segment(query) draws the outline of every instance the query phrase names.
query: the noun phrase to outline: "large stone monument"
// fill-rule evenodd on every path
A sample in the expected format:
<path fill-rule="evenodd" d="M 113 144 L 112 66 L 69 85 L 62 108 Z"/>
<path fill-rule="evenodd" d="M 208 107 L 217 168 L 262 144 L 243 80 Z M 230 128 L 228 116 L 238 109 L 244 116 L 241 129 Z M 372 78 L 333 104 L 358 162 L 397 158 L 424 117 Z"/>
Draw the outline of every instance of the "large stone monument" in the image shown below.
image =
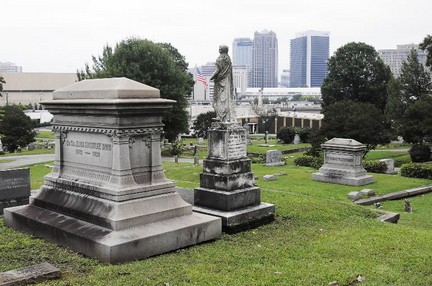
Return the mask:
<path fill-rule="evenodd" d="M 52 100 L 41 103 L 54 115 L 53 128 L 56 134 L 55 165 L 52 172 L 44 177 L 44 184 L 29 206 L 5 209 L 5 224 L 11 227 L 49 240 L 105 262 L 116 263 L 148 257 L 217 238 L 221 233 L 221 219 L 192 212 L 192 205 L 186 203 L 174 189 L 174 183 L 165 177 L 161 161 L 160 140 L 162 129 L 162 112 L 171 107 L 174 101 L 160 98 L 159 90 L 125 78 L 112 78 L 82 81 L 55 91 Z"/>
<path fill-rule="evenodd" d="M 235 110 L 233 105 L 232 74 L 231 62 L 227 53 L 229 49 L 225 46 L 221 46 L 219 50 L 221 54 L 216 63 L 216 70 L 212 77 L 215 82 L 215 90 L 213 106 L 215 107 L 217 117 L 208 132 L 208 157 L 203 160 L 203 172 L 200 177 L 200 186 L 194 190 L 194 211 L 215 216 L 222 218 L 223 231 L 234 232 L 274 220 L 275 209 L 274 205 L 260 202 L 260 188 L 253 185 L 254 176 L 251 170 L 251 161 L 247 156 L 247 140 L 246 130 L 239 124 L 235 122 Z"/>
<path fill-rule="evenodd" d="M 313 174 L 313 180 L 332 183 L 355 186 L 360 186 L 372 183 L 374 182 L 374 178 L 368 174 L 362 165 L 362 156 L 366 149 L 366 146 L 353 139 L 334 138 L 321 145 L 324 151 L 324 165 L 320 168 L 318 173 Z"/>

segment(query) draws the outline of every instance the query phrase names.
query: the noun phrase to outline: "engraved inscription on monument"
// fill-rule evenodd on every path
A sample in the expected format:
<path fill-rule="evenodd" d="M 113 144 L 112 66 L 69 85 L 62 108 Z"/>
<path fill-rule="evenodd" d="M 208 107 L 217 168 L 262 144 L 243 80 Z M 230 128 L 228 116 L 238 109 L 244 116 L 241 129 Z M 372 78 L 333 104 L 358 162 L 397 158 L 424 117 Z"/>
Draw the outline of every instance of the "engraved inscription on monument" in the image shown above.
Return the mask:
<path fill-rule="evenodd" d="M 91 135 L 84 133 L 70 132 L 67 137 L 63 145 L 64 149 L 64 160 L 67 162 L 81 163 L 106 167 L 111 167 L 112 157 L 112 144 L 107 136 L 103 134 L 91 134 Z"/>
<path fill-rule="evenodd" d="M 338 153 L 327 153 L 325 159 L 326 157 L 326 161 L 325 162 L 330 164 L 347 165 L 349 166 L 354 165 L 354 156 L 352 155 L 346 155 Z"/>
<path fill-rule="evenodd" d="M 247 155 L 246 150 L 246 138 L 244 134 L 230 134 L 228 138 L 228 157 L 231 158 L 235 158 L 244 157 Z"/>

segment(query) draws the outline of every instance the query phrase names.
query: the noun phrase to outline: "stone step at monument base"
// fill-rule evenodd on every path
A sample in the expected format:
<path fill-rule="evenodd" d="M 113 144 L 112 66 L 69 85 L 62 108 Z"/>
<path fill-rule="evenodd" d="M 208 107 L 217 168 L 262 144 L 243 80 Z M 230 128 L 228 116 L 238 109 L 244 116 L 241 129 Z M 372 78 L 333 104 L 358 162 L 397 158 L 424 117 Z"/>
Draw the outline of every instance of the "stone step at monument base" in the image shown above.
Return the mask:
<path fill-rule="evenodd" d="M 205 187 L 198 187 L 194 189 L 194 205 L 211 209 L 215 209 L 223 211 L 232 211 L 246 207 L 260 204 L 260 187 L 251 187 L 237 190 L 233 191 L 227 191 L 204 188 Z"/>
<path fill-rule="evenodd" d="M 193 245 L 218 238 L 221 233 L 221 219 L 200 213 L 196 213 L 118 231 L 108 229 L 68 216 L 32 205 L 4 209 L 5 224 L 13 229 L 43 238 L 88 256 L 97 258 L 103 262 L 112 264 L 141 259 Z"/>
<path fill-rule="evenodd" d="M 314 173 L 312 177 L 313 180 L 316 181 L 332 183 L 345 185 L 356 186 L 361 186 L 369 184 L 374 182 L 374 178 L 373 177 L 369 175 L 357 177 L 337 177 L 324 174 L 320 173 Z"/>
<path fill-rule="evenodd" d="M 272 204 L 262 202 L 259 205 L 251 206 L 233 211 L 224 211 L 197 206 L 192 207 L 194 212 L 213 216 L 218 217 L 222 219 L 222 231 L 228 233 L 234 233 L 253 228 L 266 224 L 274 220 L 275 212 L 275 206 Z"/>

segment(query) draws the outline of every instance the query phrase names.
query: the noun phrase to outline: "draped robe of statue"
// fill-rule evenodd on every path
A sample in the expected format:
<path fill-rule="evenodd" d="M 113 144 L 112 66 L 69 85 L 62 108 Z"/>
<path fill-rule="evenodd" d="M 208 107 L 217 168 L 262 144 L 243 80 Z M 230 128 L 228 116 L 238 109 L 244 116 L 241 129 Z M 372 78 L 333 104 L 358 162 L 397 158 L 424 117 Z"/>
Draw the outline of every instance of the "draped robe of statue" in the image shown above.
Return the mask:
<path fill-rule="evenodd" d="M 222 122 L 235 122 L 234 94 L 233 90 L 233 86 L 232 65 L 230 58 L 226 52 L 221 52 L 220 56 L 216 59 L 216 70 L 211 78 L 214 82 L 213 107 L 216 113 L 216 119 Z"/>

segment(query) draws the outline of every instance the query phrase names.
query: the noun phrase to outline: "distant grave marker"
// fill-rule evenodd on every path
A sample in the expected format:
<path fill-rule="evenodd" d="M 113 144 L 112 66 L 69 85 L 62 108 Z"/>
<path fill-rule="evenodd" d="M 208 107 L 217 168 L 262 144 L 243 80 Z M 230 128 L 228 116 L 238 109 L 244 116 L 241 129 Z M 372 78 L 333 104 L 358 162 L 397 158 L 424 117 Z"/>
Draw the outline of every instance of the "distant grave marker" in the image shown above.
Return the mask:
<path fill-rule="evenodd" d="M 270 150 L 266 152 L 266 163 L 263 165 L 268 166 L 280 166 L 285 165 L 285 162 L 282 161 L 282 152 L 279 150 Z"/>
<path fill-rule="evenodd" d="M 13 170 L 0 171 L 0 214 L 3 214 L 3 209 L 9 207 L 28 204 L 29 203 L 30 189 L 30 173 L 29 169 L 15 169 Z"/>

